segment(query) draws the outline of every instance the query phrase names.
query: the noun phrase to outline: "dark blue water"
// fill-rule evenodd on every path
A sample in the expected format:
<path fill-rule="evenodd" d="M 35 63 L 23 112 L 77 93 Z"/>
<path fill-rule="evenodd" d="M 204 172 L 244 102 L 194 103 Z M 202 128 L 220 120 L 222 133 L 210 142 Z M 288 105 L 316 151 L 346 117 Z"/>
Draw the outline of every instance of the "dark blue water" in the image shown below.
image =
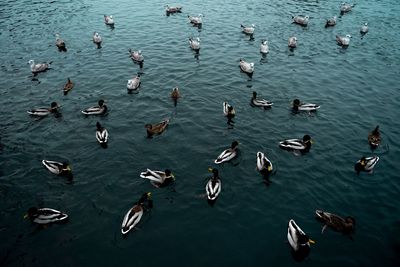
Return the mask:
<path fill-rule="evenodd" d="M 339 1 L 183 1 L 183 13 L 166 17 L 164 10 L 165 1 L 98 1 L 3 1 L 0 7 L 1 108 L 0 131 L 0 266 L 108 266 L 115 265 L 154 266 L 290 266 L 294 263 L 286 238 L 288 221 L 292 218 L 316 242 L 304 264 L 311 266 L 398 266 L 400 249 L 399 169 L 400 99 L 398 82 L 400 55 L 398 44 L 400 4 L 396 0 L 358 1 L 353 11 L 339 18 L 335 28 L 324 29 L 325 19 L 339 14 Z M 222 180 L 222 192 L 215 205 L 210 207 L 204 197 L 209 167 L 215 167 L 213 160 L 234 140 L 239 140 L 240 156 L 231 163 L 218 166 Z M 143 192 L 153 192 L 154 209 L 143 218 L 137 230 L 123 238 L 119 230 L 123 217 Z M 328 230 L 321 235 L 321 224 L 314 219 L 314 209 L 321 209 L 344 216 L 352 215 L 357 223 L 353 239 Z M 49 207 L 64 211 L 71 217 L 68 223 L 40 229 L 22 217 L 30 206 Z M 173 186 L 157 189 L 138 175 L 146 169 L 172 169 L 177 180 Z M 278 149 L 279 140 L 301 137 L 309 133 L 315 142 L 309 153 L 301 156 Z M 139 94 L 127 94 L 126 81 L 141 70 L 128 57 L 128 48 L 142 50 L 145 60 L 142 71 L 142 86 Z M 72 162 L 74 177 L 73 183 L 47 172 L 40 163 L 42 159 Z M 268 188 L 255 168 L 257 151 L 263 151 L 272 162 L 276 171 Z M 26 110 L 49 105 L 53 100 L 62 105 L 62 118 L 47 117 L 39 121 L 27 115 Z M 353 165 L 363 155 L 378 155 L 380 160 L 372 174 L 354 174 Z M 322 105 L 317 113 L 293 114 L 289 108 L 294 98 Z M 110 110 L 105 117 L 85 117 L 79 112 L 104 98 Z M 146 138 L 145 124 L 158 122 L 171 117 L 171 124 L 163 134 L 151 139 Z M 95 140 L 96 121 L 100 121 L 110 132 L 109 148 L 103 150 Z M 27 63 L 31 58 L 37 62 L 52 61 L 52 69 L 33 78 Z M 271 110 L 252 108 L 249 103 L 253 91 L 275 103 Z M 379 124 L 383 139 L 380 148 L 372 152 L 368 145 L 367 134 Z M 228 101 L 236 110 L 234 129 L 228 129 L 222 110 L 223 101 Z M 241 73 L 238 64 L 240 57 L 256 64 L 252 79 Z M 291 24 L 291 14 L 310 15 L 310 24 L 305 28 Z M 204 14 L 201 31 L 187 23 L 187 15 Z M 189 49 L 188 38 L 200 36 L 201 50 L 198 56 Z M 240 24 L 257 24 L 253 40 L 241 33 Z M 353 36 L 348 49 L 336 45 L 335 34 Z M 176 108 L 168 95 L 174 86 L 179 86 L 182 96 Z M 54 34 L 58 32 L 67 44 L 67 53 L 57 51 Z M 260 40 L 267 38 L 270 44 L 270 52 L 264 59 L 259 53 Z M 103 36 L 103 47 L 98 50 L 91 40 L 94 30 Z M 67 96 L 63 96 L 62 88 L 68 76 L 76 85 Z M 116 23 L 114 30 L 103 23 L 103 14 L 113 14 Z M 287 47 L 287 39 L 293 35 L 298 37 L 298 47 L 292 52 Z M 359 30 L 363 22 L 369 22 L 369 33 L 362 39 Z"/>

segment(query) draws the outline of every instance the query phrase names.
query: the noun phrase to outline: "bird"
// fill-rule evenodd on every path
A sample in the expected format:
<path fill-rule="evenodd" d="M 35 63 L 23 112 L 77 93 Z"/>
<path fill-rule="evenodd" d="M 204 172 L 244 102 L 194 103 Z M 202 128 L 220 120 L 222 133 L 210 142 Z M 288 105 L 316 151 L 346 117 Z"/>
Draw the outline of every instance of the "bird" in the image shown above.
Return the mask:
<path fill-rule="evenodd" d="M 141 50 L 135 51 L 131 51 L 133 50 L 129 49 L 130 58 L 137 63 L 143 63 L 144 61 L 144 55 L 143 57 L 142 52 Z"/>
<path fill-rule="evenodd" d="M 126 214 L 124 217 L 121 227 L 121 232 L 124 236 L 126 234 L 137 225 L 140 221 L 142 217 L 144 212 L 152 208 L 153 206 L 153 202 L 151 198 L 151 192 L 146 192 L 148 193 L 144 193 L 141 197 L 134 205 Z"/>
<path fill-rule="evenodd" d="M 310 251 L 310 244 L 316 243 L 314 242 L 316 241 L 311 240 L 307 234 L 297 225 L 293 219 L 291 219 L 288 224 L 288 229 L 287 238 L 291 247 L 294 252 L 295 253 L 299 255 L 303 258 L 307 256 L 309 256 L 308 255 Z"/>
<path fill-rule="evenodd" d="M 299 99 L 295 99 L 293 102 L 293 109 L 295 112 L 300 111 L 315 111 L 320 108 L 320 105 L 309 103 L 301 103 Z"/>
<path fill-rule="evenodd" d="M 324 233 L 325 229 L 328 227 L 337 232 L 340 232 L 344 234 L 350 234 L 354 231 L 355 225 L 355 220 L 352 216 L 348 216 L 345 218 L 343 218 L 335 214 L 334 214 L 320 210 L 316 210 L 315 213 L 316 215 L 316 219 L 324 223 L 324 225 L 321 232 Z"/>
<path fill-rule="evenodd" d="M 69 77 L 66 84 L 65 84 L 63 89 L 64 95 L 67 95 L 70 90 L 73 90 L 71 89 L 75 86 L 74 85 L 70 79 Z"/>
<path fill-rule="evenodd" d="M 295 23 L 302 26 L 307 26 L 309 21 L 309 16 L 300 16 L 296 15 L 298 16 L 292 16 L 293 22 L 294 23 Z"/>
<path fill-rule="evenodd" d="M 269 50 L 268 41 L 264 39 L 261 40 L 260 49 L 260 53 L 265 54 L 269 53 Z"/>
<path fill-rule="evenodd" d="M 104 20 L 106 25 L 114 25 L 114 20 L 112 15 L 108 16 L 109 15 L 104 15 Z"/>
<path fill-rule="evenodd" d="M 177 104 L 177 101 L 179 97 L 180 99 L 181 95 L 178 87 L 174 87 L 176 88 L 173 88 L 170 95 L 172 99 L 174 102 L 174 106 L 178 105 Z"/>
<path fill-rule="evenodd" d="M 36 74 L 40 72 L 43 72 L 49 69 L 52 62 L 46 63 L 41 63 L 35 64 L 35 62 L 34 60 L 30 60 L 29 59 L 28 64 L 30 64 L 31 72 L 34 74 Z"/>
<path fill-rule="evenodd" d="M 50 108 L 38 108 L 27 111 L 28 114 L 33 116 L 42 117 L 49 115 L 51 113 L 58 113 L 58 109 L 60 108 L 56 102 L 52 102 L 50 106 Z"/>
<path fill-rule="evenodd" d="M 166 129 L 169 124 L 170 120 L 168 119 L 167 119 L 155 124 L 146 124 L 145 127 L 147 129 L 147 133 L 148 137 L 150 137 L 154 135 L 160 135 Z"/>
<path fill-rule="evenodd" d="M 252 24 L 249 26 L 245 26 L 241 24 L 240 26 L 241 26 L 243 34 L 244 33 L 250 35 L 254 34 L 255 29 L 255 25 L 253 24 Z"/>
<path fill-rule="evenodd" d="M 352 38 L 352 36 L 348 34 L 345 37 L 337 35 L 336 36 L 336 40 L 338 45 L 345 47 L 347 47 L 348 46 L 350 42 L 350 38 Z"/>
<path fill-rule="evenodd" d="M 95 32 L 94 31 L 93 38 L 93 42 L 98 46 L 96 47 L 101 48 L 102 38 L 99 33 Z"/>
<path fill-rule="evenodd" d="M 98 102 L 98 106 L 95 106 L 87 108 L 81 111 L 84 115 L 102 115 L 107 113 L 108 108 L 104 103 L 105 101 L 101 99 Z"/>
<path fill-rule="evenodd" d="M 189 38 L 189 44 L 191 48 L 192 49 L 198 52 L 200 49 L 200 38 L 198 37 L 196 38 Z"/>
<path fill-rule="evenodd" d="M 371 147 L 371 148 L 375 149 L 376 148 L 380 145 L 381 139 L 380 133 L 379 130 L 379 124 L 373 131 L 369 133 L 368 137 L 368 141 Z"/>
<path fill-rule="evenodd" d="M 263 107 L 264 109 L 271 108 L 274 102 L 268 101 L 264 99 L 257 98 L 257 92 L 253 91 L 253 96 L 252 96 L 250 104 L 253 106 L 258 107 Z"/>
<path fill-rule="evenodd" d="M 336 25 L 337 17 L 338 16 L 333 16 L 333 17 L 326 20 L 325 28 L 332 27 Z"/>
<path fill-rule="evenodd" d="M 288 40 L 288 47 L 291 48 L 296 48 L 297 46 L 297 38 L 293 36 L 294 37 L 290 37 Z"/>
<path fill-rule="evenodd" d="M 227 123 L 229 125 L 233 125 L 231 124 L 235 122 L 232 119 L 234 118 L 236 113 L 235 112 L 234 108 L 227 102 L 223 102 L 223 110 L 224 116 L 226 116 L 228 120 Z"/>
<path fill-rule="evenodd" d="M 104 147 L 106 147 L 108 141 L 108 137 L 109 135 L 107 129 L 103 127 L 102 126 L 98 121 L 96 124 L 96 138 L 99 143 Z"/>
<path fill-rule="evenodd" d="M 68 219 L 68 215 L 64 213 L 54 209 L 48 208 L 40 208 L 32 207 L 28 209 L 27 214 L 23 217 L 29 219 L 33 222 L 41 225 L 45 225 L 47 224 L 60 222 L 64 221 Z"/>
<path fill-rule="evenodd" d="M 341 2 L 340 10 L 342 16 L 345 13 L 350 12 L 355 5 L 356 4 L 351 4 L 343 2 L 342 4 Z"/>
<path fill-rule="evenodd" d="M 192 16 L 188 15 L 188 18 L 190 22 L 191 23 L 195 26 L 200 26 L 202 23 L 202 19 L 203 15 L 201 14 L 197 15 L 199 16 Z"/>
<path fill-rule="evenodd" d="M 169 169 L 165 169 L 164 171 L 153 171 L 149 169 L 145 170 L 147 171 L 141 172 L 140 177 L 145 179 L 149 179 L 154 186 L 157 187 L 163 187 L 170 184 L 171 182 L 175 180 L 175 177 Z"/>
<path fill-rule="evenodd" d="M 240 69 L 244 72 L 248 74 L 252 74 L 254 71 L 254 63 L 246 62 L 245 60 L 241 59 L 240 59 L 239 63 Z"/>
<path fill-rule="evenodd" d="M 213 173 L 213 175 L 209 180 L 206 185 L 206 190 L 208 201 L 211 203 L 213 203 L 219 195 L 221 191 L 221 185 L 222 185 L 218 170 L 214 168 L 209 168 L 209 171 Z"/>
<path fill-rule="evenodd" d="M 166 11 L 167 15 L 175 13 L 180 13 L 182 12 L 182 8 L 181 6 L 177 6 L 171 7 L 168 5 L 166 5 Z"/>
<path fill-rule="evenodd" d="M 61 162 L 46 160 L 42 160 L 42 163 L 47 170 L 54 174 L 59 175 L 72 175 L 72 170 L 70 165 L 66 162 Z"/>
<path fill-rule="evenodd" d="M 237 149 L 239 144 L 237 141 L 233 141 L 230 148 L 226 149 L 222 152 L 221 153 L 214 162 L 215 164 L 219 164 L 230 161 L 231 160 L 237 156 Z"/>
<path fill-rule="evenodd" d="M 369 23 L 365 22 L 360 29 L 360 33 L 363 35 L 364 35 L 368 32 L 369 28 L 368 30 L 368 24 Z"/>
<path fill-rule="evenodd" d="M 379 161 L 379 157 L 378 156 L 374 156 L 368 157 L 363 156 L 359 161 L 357 161 L 354 167 L 358 175 L 361 171 L 362 171 L 371 173 L 378 162 Z"/>
<path fill-rule="evenodd" d="M 133 77 L 134 78 L 128 80 L 127 87 L 128 91 L 131 91 L 138 90 L 141 84 L 141 78 L 139 74 L 137 76 Z"/>
<path fill-rule="evenodd" d="M 257 152 L 257 170 L 264 175 L 269 175 L 272 173 L 273 169 L 273 167 L 271 161 L 261 152 Z"/>
<path fill-rule="evenodd" d="M 65 43 L 63 39 L 61 39 L 59 33 L 56 33 L 56 45 L 60 51 L 65 51 L 65 52 L 67 51 Z"/>
<path fill-rule="evenodd" d="M 279 145 L 282 149 L 291 151 L 292 150 L 304 152 L 308 152 L 310 150 L 312 143 L 311 137 L 308 135 L 304 135 L 302 139 L 288 139 L 280 142 Z"/>

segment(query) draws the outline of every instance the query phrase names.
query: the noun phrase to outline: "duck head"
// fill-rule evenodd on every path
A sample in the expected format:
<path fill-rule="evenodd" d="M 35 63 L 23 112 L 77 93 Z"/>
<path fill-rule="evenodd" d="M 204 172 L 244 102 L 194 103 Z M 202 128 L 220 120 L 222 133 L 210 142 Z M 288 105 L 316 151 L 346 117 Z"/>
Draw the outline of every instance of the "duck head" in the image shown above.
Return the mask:
<path fill-rule="evenodd" d="M 100 99 L 98 102 L 99 107 L 102 107 L 104 104 L 104 100 Z"/>
<path fill-rule="evenodd" d="M 27 218 L 32 219 L 38 215 L 38 208 L 34 207 L 30 207 L 27 212 L 24 216 L 24 220 L 25 219 Z"/>
<path fill-rule="evenodd" d="M 100 131 L 102 130 L 102 127 L 100 123 L 98 122 L 97 121 L 96 126 L 97 130 Z"/>
<path fill-rule="evenodd" d="M 356 222 L 354 218 L 350 216 L 347 216 L 345 219 L 345 228 L 346 226 L 345 231 L 346 233 L 350 233 L 354 232 L 355 228 Z"/>
<path fill-rule="evenodd" d="M 231 145 L 231 149 L 235 150 L 238 146 L 240 144 L 236 141 L 233 141 Z"/>
<path fill-rule="evenodd" d="M 253 91 L 253 99 L 256 99 L 257 97 L 257 92 Z"/>
<path fill-rule="evenodd" d="M 306 147 L 306 149 L 310 149 L 312 144 L 312 141 L 310 136 L 308 135 L 304 135 L 303 138 L 303 143 Z"/>
<path fill-rule="evenodd" d="M 164 170 L 166 177 L 171 177 L 169 176 L 174 177 L 171 171 L 172 170 L 166 169 Z"/>
<path fill-rule="evenodd" d="M 294 101 L 293 99 L 293 108 L 294 110 L 298 110 L 298 106 L 299 107 L 301 103 L 299 99 L 295 99 Z"/>

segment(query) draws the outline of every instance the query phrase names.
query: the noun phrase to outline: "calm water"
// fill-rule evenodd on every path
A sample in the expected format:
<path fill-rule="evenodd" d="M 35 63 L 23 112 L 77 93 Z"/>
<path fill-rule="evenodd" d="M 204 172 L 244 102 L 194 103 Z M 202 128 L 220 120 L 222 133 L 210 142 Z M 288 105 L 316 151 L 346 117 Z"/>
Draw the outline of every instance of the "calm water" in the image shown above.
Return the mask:
<path fill-rule="evenodd" d="M 397 0 L 359 1 L 352 12 L 338 18 L 337 27 L 324 29 L 325 19 L 338 14 L 340 1 L 210 1 L 182 1 L 183 13 L 166 17 L 164 10 L 165 1 L 70 1 L 2 1 L 0 8 L 1 79 L 0 162 L 0 266 L 206 266 L 290 266 L 294 264 L 286 239 L 288 219 L 293 218 L 316 242 L 304 264 L 310 266 L 399 266 L 400 241 L 399 120 L 399 24 L 400 5 Z M 233 162 L 219 167 L 223 185 L 222 192 L 214 207 L 209 206 L 203 196 L 209 167 L 213 167 L 213 159 L 234 140 L 240 141 L 240 156 Z M 357 229 L 353 240 L 329 230 L 321 235 L 321 224 L 313 218 L 316 208 L 356 218 Z M 120 233 L 120 225 L 125 214 L 142 193 L 153 191 L 154 210 L 143 218 L 138 230 L 123 238 Z M 50 207 L 64 211 L 70 215 L 69 223 L 40 229 L 22 218 L 29 206 Z M 174 186 L 157 189 L 138 175 L 147 168 L 156 169 L 171 168 L 177 179 Z M 140 70 L 128 57 L 128 48 L 142 50 L 145 57 L 141 91 L 137 94 L 127 95 L 126 82 Z M 288 138 L 298 138 L 310 133 L 315 142 L 309 154 L 299 156 L 279 149 L 278 142 Z M 42 159 L 71 161 L 74 174 L 73 184 L 46 171 L 41 164 Z M 255 168 L 257 150 L 266 153 L 277 171 L 268 188 Z M 54 100 L 62 105 L 62 118 L 47 117 L 39 121 L 29 117 L 25 110 L 49 105 Z M 363 155 L 379 155 L 381 159 L 373 174 L 355 174 L 352 164 Z M 294 98 L 322 105 L 316 114 L 291 114 L 290 103 Z M 105 117 L 84 117 L 79 110 L 95 105 L 100 98 L 105 99 L 111 112 Z M 152 139 L 146 138 L 145 123 L 154 123 L 170 117 L 172 122 L 166 132 Z M 95 123 L 99 120 L 110 132 L 109 149 L 102 149 L 95 140 Z M 32 59 L 38 62 L 53 61 L 52 70 L 39 74 L 33 81 L 27 61 Z M 265 111 L 248 105 L 253 91 L 274 102 L 273 109 Z M 379 123 L 383 138 L 382 146 L 371 152 L 366 135 Z M 235 129 L 228 129 L 222 110 L 222 101 L 228 101 L 236 108 Z M 255 63 L 255 75 L 250 79 L 238 69 L 238 62 L 241 57 Z M 291 14 L 302 14 L 311 16 L 307 29 L 291 24 Z M 186 41 L 192 36 L 202 38 L 200 54 L 197 59 Z M 201 32 L 188 23 L 187 15 L 204 14 Z M 336 45 L 335 34 L 354 36 L 347 50 Z M 257 25 L 253 41 L 241 33 L 240 23 Z M 179 86 L 183 96 L 175 109 L 169 97 L 170 89 Z M 59 52 L 54 45 L 56 31 L 67 42 L 68 53 Z M 259 53 L 259 43 L 264 37 L 270 41 L 270 53 L 263 59 Z M 61 89 L 68 76 L 75 82 L 75 88 L 64 97 Z M 94 30 L 103 36 L 103 46 L 99 51 L 91 41 Z M 298 37 L 298 47 L 292 52 L 287 49 L 287 40 L 292 34 Z M 103 14 L 112 14 L 116 22 L 114 30 L 103 24 Z M 369 21 L 370 32 L 362 39 L 358 32 L 364 21 Z"/>

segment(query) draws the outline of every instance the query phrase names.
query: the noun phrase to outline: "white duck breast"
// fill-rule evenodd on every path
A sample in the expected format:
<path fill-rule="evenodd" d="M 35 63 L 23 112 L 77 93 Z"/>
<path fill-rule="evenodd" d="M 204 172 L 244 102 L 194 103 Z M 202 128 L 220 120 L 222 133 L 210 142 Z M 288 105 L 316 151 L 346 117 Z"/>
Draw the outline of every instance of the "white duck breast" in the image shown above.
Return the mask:
<path fill-rule="evenodd" d="M 33 223 L 34 222 L 38 224 L 45 224 L 62 221 L 68 218 L 68 215 L 61 212 L 57 210 L 49 208 L 40 208 L 42 209 L 38 209 L 38 216 L 33 219 Z"/>
<path fill-rule="evenodd" d="M 227 162 L 236 157 L 237 153 L 236 150 L 232 150 L 231 148 L 224 150 L 218 157 L 214 162 L 216 164 L 220 164 L 224 162 Z"/>
<path fill-rule="evenodd" d="M 93 106 L 81 111 L 83 114 L 88 115 L 99 115 L 104 113 L 105 107 Z"/>
<path fill-rule="evenodd" d="M 166 177 L 165 172 L 161 171 L 153 171 L 149 169 L 148 168 L 145 172 L 141 172 L 140 177 L 146 179 L 148 179 L 155 182 L 162 183 Z"/>
<path fill-rule="evenodd" d="M 34 109 L 26 112 L 30 115 L 37 116 L 41 117 L 46 116 L 51 113 L 49 109 L 50 108 L 36 108 L 38 109 Z"/>
<path fill-rule="evenodd" d="M 47 170 L 54 174 L 59 175 L 62 171 L 63 167 L 63 163 L 59 162 L 46 160 L 42 160 L 42 164 L 46 167 Z"/>
<path fill-rule="evenodd" d="M 372 171 L 375 166 L 378 162 L 379 161 L 379 157 L 377 156 L 373 157 L 366 157 L 366 159 L 365 157 L 366 163 L 364 167 L 365 171 Z M 360 163 L 360 159 L 359 161 L 356 162 L 359 163 Z"/>
<path fill-rule="evenodd" d="M 210 179 L 207 184 L 206 187 L 207 196 L 209 200 L 214 200 L 217 198 L 221 191 L 221 181 L 219 178 L 216 182 L 215 181 L 213 186 L 213 179 Z"/>
<path fill-rule="evenodd" d="M 128 211 L 125 216 L 122 223 L 121 228 L 121 233 L 124 234 L 128 233 L 128 232 L 138 224 L 142 217 L 143 213 L 143 209 L 140 205 L 136 205 Z"/>
<path fill-rule="evenodd" d="M 267 169 L 268 171 L 272 171 L 273 167 L 271 161 L 261 152 L 257 152 L 257 170 L 259 171 L 263 171 L 261 170 Z"/>
<path fill-rule="evenodd" d="M 252 99 L 252 103 L 254 106 L 261 107 L 271 107 L 273 104 L 273 102 L 265 100 L 266 99 Z"/>
<path fill-rule="evenodd" d="M 254 63 L 250 63 L 243 60 L 241 60 L 240 63 L 240 67 L 243 72 L 248 73 L 253 73 L 254 71 Z"/>
<path fill-rule="evenodd" d="M 193 50 L 200 50 L 200 38 L 189 38 L 189 42 L 190 46 Z"/>
<path fill-rule="evenodd" d="M 104 16 L 105 24 L 108 25 L 114 25 L 114 21 L 112 15 L 109 16 L 105 15 Z"/>
<path fill-rule="evenodd" d="M 45 71 L 48 69 L 49 69 L 51 63 L 41 63 L 35 64 L 34 60 L 30 60 L 29 62 L 32 74 L 33 73 L 37 73 Z"/>
<path fill-rule="evenodd" d="M 302 150 L 306 149 L 306 146 L 304 145 L 302 140 L 298 139 L 290 139 L 282 141 L 281 141 L 279 145 L 280 147 L 289 149 L 298 150 Z"/>
<path fill-rule="evenodd" d="M 101 37 L 99 33 L 98 35 L 97 31 L 95 34 L 94 32 L 93 38 L 93 42 L 97 44 L 100 44 L 102 42 L 102 38 Z"/>
<path fill-rule="evenodd" d="M 227 116 L 229 111 L 229 109 L 231 106 L 231 105 L 227 103 L 229 102 L 223 102 L 223 112 L 225 116 Z M 235 114 L 234 108 L 233 110 L 232 108 L 233 114 Z"/>
<path fill-rule="evenodd" d="M 361 27 L 360 31 L 362 34 L 366 34 L 368 31 L 368 24 L 366 23 Z"/>
<path fill-rule="evenodd" d="M 269 50 L 268 41 L 262 41 L 260 47 L 260 52 L 264 54 L 270 53 L 269 52 Z"/>
<path fill-rule="evenodd" d="M 297 46 L 297 38 L 295 37 L 290 37 L 288 41 L 288 46 L 291 48 L 296 48 Z"/>
<path fill-rule="evenodd" d="M 294 23 L 304 26 L 306 26 L 308 24 L 309 18 L 308 16 L 302 17 L 304 16 L 294 16 L 292 17 L 294 22 Z"/>
<path fill-rule="evenodd" d="M 135 90 L 139 88 L 141 84 L 141 80 L 140 76 L 137 76 L 132 79 L 128 80 L 127 87 L 127 89 L 131 90 Z"/>
<path fill-rule="evenodd" d="M 96 138 L 97 140 L 100 144 L 107 143 L 108 139 L 108 131 L 104 128 L 102 128 L 100 132 L 100 130 L 96 130 Z"/>
<path fill-rule="evenodd" d="M 309 245 L 308 243 L 304 244 L 299 244 L 299 238 L 300 236 L 304 236 L 306 235 L 302 230 L 300 227 L 298 227 L 294 220 L 291 219 L 289 222 L 288 228 L 288 232 L 287 236 L 289 243 L 294 250 L 297 251 L 298 251 L 301 245 L 305 246 Z"/>
<path fill-rule="evenodd" d="M 316 104 L 306 103 L 304 103 L 298 106 L 298 108 L 299 111 L 314 111 L 320 108 L 320 106 Z"/>
<path fill-rule="evenodd" d="M 139 62 L 144 62 L 144 56 L 143 56 L 141 51 L 140 50 L 138 51 L 131 51 L 130 49 L 130 57 L 135 61 L 141 63 Z"/>

